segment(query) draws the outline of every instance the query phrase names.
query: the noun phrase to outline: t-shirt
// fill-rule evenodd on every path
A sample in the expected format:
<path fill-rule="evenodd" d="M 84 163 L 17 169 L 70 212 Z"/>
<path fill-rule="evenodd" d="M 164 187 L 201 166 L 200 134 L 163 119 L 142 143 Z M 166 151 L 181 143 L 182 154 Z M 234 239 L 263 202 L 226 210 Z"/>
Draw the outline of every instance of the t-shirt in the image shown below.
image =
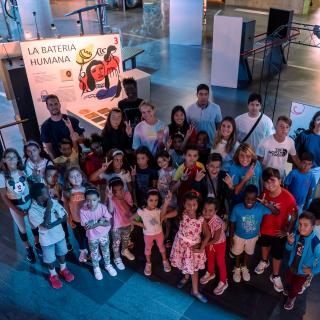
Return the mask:
<path fill-rule="evenodd" d="M 269 117 L 264 114 L 260 120 L 258 124 L 254 130 L 245 142 L 250 144 L 256 150 L 260 142 L 265 138 L 271 135 L 275 132 L 274 127 L 272 121 Z M 244 113 L 236 117 L 235 119 L 237 131 L 237 136 L 240 142 L 242 141 L 250 131 L 260 116 L 260 112 L 257 117 L 250 117 L 248 113 Z"/>
<path fill-rule="evenodd" d="M 309 188 L 313 189 L 317 186 L 316 185 L 315 179 L 313 175 L 310 171 L 307 173 L 302 173 L 298 170 L 294 168 L 288 175 L 285 179 L 284 184 L 288 189 L 295 199 L 298 207 L 303 206 L 305 203 L 309 190 Z"/>
<path fill-rule="evenodd" d="M 181 154 L 176 152 L 176 150 L 172 149 L 171 148 L 168 152 L 172 160 L 173 167 L 176 169 L 182 164 L 183 164 L 184 160 L 184 155 L 182 152 Z"/>
<path fill-rule="evenodd" d="M 80 217 L 81 225 L 84 226 L 90 221 L 94 221 L 97 222 L 102 218 L 104 218 L 110 222 L 111 217 L 112 217 L 108 210 L 106 206 L 100 203 L 98 204 L 97 208 L 93 211 L 92 211 L 88 208 L 86 202 L 83 207 L 80 210 Z M 109 226 L 98 226 L 92 229 L 90 229 L 86 230 L 86 235 L 89 241 L 90 240 L 95 240 L 107 235 L 111 227 L 109 222 Z"/>
<path fill-rule="evenodd" d="M 162 227 L 160 222 L 160 218 L 161 210 L 159 209 L 149 210 L 145 208 L 143 209 L 138 209 L 137 213 L 141 218 L 145 227 L 143 230 L 144 235 L 156 235 L 161 233 L 162 231 Z"/>
<path fill-rule="evenodd" d="M 130 172 L 129 171 L 121 170 L 121 172 L 119 173 L 101 173 L 99 176 L 100 179 L 104 179 L 108 181 L 109 182 L 112 178 L 117 177 L 121 178 L 124 184 L 124 190 L 127 191 L 128 191 L 128 183 L 130 183 L 132 181 Z"/>
<path fill-rule="evenodd" d="M 0 172 L 0 188 L 6 188 L 6 192 L 7 198 L 13 202 L 18 208 L 24 211 L 30 207 L 31 201 L 29 193 L 29 186 L 27 181 L 27 177 L 25 175 L 22 171 L 17 171 L 11 174 L 10 179 L 6 179 L 4 174 Z"/>
<path fill-rule="evenodd" d="M 306 131 L 304 132 L 303 132 L 297 137 L 296 142 L 296 148 L 299 155 L 301 156 L 303 152 L 307 152 L 313 155 L 313 162 L 316 167 L 320 167 L 320 135 L 318 135 L 312 132 Z"/>
<path fill-rule="evenodd" d="M 113 210 L 113 229 L 117 229 L 122 227 L 126 227 L 130 225 L 131 225 L 131 220 L 132 214 L 128 208 L 124 203 L 123 205 L 123 200 L 119 200 L 119 199 L 113 196 L 112 198 Z M 130 192 L 125 192 L 124 197 L 124 201 L 129 205 L 127 206 L 132 206 L 133 204 L 132 196 L 131 196 Z"/>
<path fill-rule="evenodd" d="M 294 156 L 296 155 L 296 151 L 295 147 L 294 142 L 290 137 L 286 137 L 284 141 L 280 143 L 275 140 L 274 135 L 272 135 L 262 140 L 258 147 L 256 151 L 257 156 L 263 157 L 262 164 L 264 168 L 271 167 L 279 170 L 281 177 L 284 178 L 285 176 L 285 167 L 288 159 L 288 155 Z"/>
<path fill-rule="evenodd" d="M 29 158 L 26 160 L 25 167 L 25 172 L 28 178 L 32 177 L 32 180 L 35 182 L 44 182 L 45 170 L 48 165 L 52 165 L 53 164 L 51 160 L 43 158 L 39 163 L 33 163 Z"/>
<path fill-rule="evenodd" d="M 154 157 L 155 155 L 158 147 L 157 132 L 161 130 L 164 130 L 164 143 L 167 141 L 168 137 L 168 128 L 162 121 L 158 120 L 155 125 L 150 125 L 145 121 L 140 122 L 135 128 L 133 137 L 133 141 L 132 148 L 135 150 L 139 148 L 141 146 L 146 146 L 152 154 Z"/>
<path fill-rule="evenodd" d="M 56 157 L 60 156 L 61 154 L 59 150 L 59 142 L 64 138 L 71 139 L 69 130 L 62 119 L 58 121 L 53 121 L 50 117 L 42 124 L 41 129 L 41 141 L 44 143 L 51 143 L 54 155 Z M 79 122 L 77 119 L 71 116 L 63 115 L 64 117 L 68 117 L 72 124 L 73 130 L 80 135 L 85 131 L 84 128 L 80 127 Z"/>
<path fill-rule="evenodd" d="M 316 225 L 314 228 L 314 231 L 317 237 L 320 239 L 320 225 Z"/>
<path fill-rule="evenodd" d="M 92 152 L 86 156 L 86 157 L 84 161 L 84 170 L 88 177 L 95 172 L 100 169 L 105 161 L 103 158 L 96 155 Z M 95 185 L 100 185 L 105 184 L 105 180 L 103 179 L 99 179 L 99 180 L 92 182 L 91 183 Z"/>
<path fill-rule="evenodd" d="M 230 218 L 230 221 L 235 223 L 235 234 L 239 237 L 245 239 L 251 239 L 258 236 L 260 231 L 260 227 L 263 217 L 270 214 L 272 211 L 257 201 L 256 202 L 253 207 L 247 209 L 243 202 L 238 204 L 233 208 Z"/>
<path fill-rule="evenodd" d="M 132 145 L 131 139 L 124 130 L 120 129 L 121 128 L 115 129 L 111 127 L 106 130 L 107 131 L 102 133 L 102 141 L 103 151 L 105 155 L 109 150 L 110 150 L 114 148 L 121 150 L 124 152 L 128 149 L 131 149 L 131 143 Z"/>
<path fill-rule="evenodd" d="M 32 226 L 39 228 L 39 241 L 42 246 L 48 246 L 56 243 L 60 241 L 66 237 L 61 224 L 56 225 L 52 228 L 48 229 L 41 225 L 44 221 L 44 216 L 46 208 L 39 205 L 37 203 L 34 199 L 28 212 L 29 219 Z M 52 205 L 50 222 L 52 223 L 62 218 L 67 214 L 64 208 L 60 205 L 58 201 L 52 199 L 53 207 Z"/>
<path fill-rule="evenodd" d="M 65 167 L 65 169 L 76 166 L 79 166 L 79 157 L 78 152 L 76 152 L 73 148 L 70 156 L 68 157 L 62 155 L 54 159 L 54 164 L 56 165 L 60 165 Z"/>
<path fill-rule="evenodd" d="M 119 108 L 123 111 L 125 118 L 126 121 L 130 121 L 130 123 L 133 128 L 140 122 L 141 122 L 141 113 L 139 109 L 139 107 L 143 100 L 139 98 L 138 98 L 134 101 L 130 101 L 126 98 L 118 102 L 118 108 Z"/>
<path fill-rule="evenodd" d="M 212 238 L 217 230 L 221 229 L 220 237 L 219 238 L 215 243 L 215 244 L 224 242 L 225 240 L 226 242 L 226 238 L 224 230 L 224 223 L 222 219 L 219 216 L 215 215 L 214 215 L 208 223 L 209 228 L 211 233 L 211 236 Z"/>
<path fill-rule="evenodd" d="M 152 186 L 152 181 L 156 180 L 158 179 L 158 175 L 157 170 L 153 168 L 149 168 L 143 169 L 137 168 L 136 171 L 137 173 L 135 178 L 135 182 L 137 201 L 139 206 L 141 206 L 144 202 L 145 197 L 147 192 Z"/>
<path fill-rule="evenodd" d="M 281 194 L 276 197 L 271 198 L 267 191 L 265 194 L 265 199 L 269 201 L 280 210 L 279 215 L 269 215 L 264 217 L 262 221 L 261 228 L 261 234 L 269 235 L 272 236 L 276 236 L 278 231 L 285 230 L 288 223 L 289 217 L 293 212 L 297 212 L 297 208 L 295 200 L 292 194 L 288 191 L 282 188 Z"/>
<path fill-rule="evenodd" d="M 80 222 L 80 210 L 84 204 L 85 202 L 85 197 L 84 192 L 85 194 L 85 188 L 83 188 L 83 191 L 75 191 L 71 190 L 70 200 L 67 200 L 70 210 L 70 213 L 73 221 L 78 222 Z M 63 195 L 63 201 L 65 201 L 65 197 Z"/>
<path fill-rule="evenodd" d="M 228 171 L 233 161 L 233 157 L 236 151 L 240 144 L 237 140 L 236 142 L 231 151 L 232 152 L 227 153 L 226 151 L 227 141 L 223 139 L 222 139 L 220 143 L 218 143 L 216 147 L 211 149 L 211 152 L 209 153 L 219 153 L 222 157 L 222 167 L 221 169 L 225 171 Z"/>
<path fill-rule="evenodd" d="M 222 120 L 221 110 L 219 105 L 210 102 L 207 107 L 203 108 L 199 107 L 197 103 L 190 105 L 186 110 L 187 119 L 189 123 L 193 123 L 197 132 L 204 131 L 208 133 L 209 139 L 208 147 L 212 146 L 213 141 L 216 130 L 216 124 L 220 123 Z"/>
<path fill-rule="evenodd" d="M 162 198 L 163 202 L 168 192 L 170 190 L 170 186 L 176 171 L 177 170 L 173 168 L 169 168 L 169 170 L 160 169 L 158 173 L 158 189 Z M 176 198 L 175 194 L 174 194 L 171 201 L 170 206 L 175 207 L 176 205 Z"/>

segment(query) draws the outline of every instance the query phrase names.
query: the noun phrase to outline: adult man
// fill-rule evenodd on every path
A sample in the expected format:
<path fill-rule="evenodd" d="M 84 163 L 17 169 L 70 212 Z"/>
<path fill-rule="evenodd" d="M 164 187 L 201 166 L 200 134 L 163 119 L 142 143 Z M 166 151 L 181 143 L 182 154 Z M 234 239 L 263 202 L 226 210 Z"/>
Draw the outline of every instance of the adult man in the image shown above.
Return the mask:
<path fill-rule="evenodd" d="M 212 146 L 213 141 L 216 130 L 222 120 L 221 110 L 219 105 L 209 102 L 209 87 L 205 84 L 200 84 L 197 88 L 197 102 L 187 107 L 186 111 L 187 119 L 189 123 L 193 123 L 197 132 L 204 131 L 208 133 L 209 138 L 209 142 L 208 147 Z"/>
<path fill-rule="evenodd" d="M 241 114 L 235 118 L 238 138 L 240 142 L 246 142 L 253 146 L 255 151 L 260 141 L 274 133 L 274 129 L 272 121 L 269 117 L 264 114 L 261 117 L 261 101 L 262 103 L 261 95 L 256 93 L 251 93 L 248 99 L 248 113 Z M 259 119 L 259 122 L 251 133 L 250 132 Z"/>
<path fill-rule="evenodd" d="M 62 154 L 59 149 L 59 142 L 64 138 L 71 140 L 68 118 L 72 125 L 73 131 L 79 134 L 80 142 L 83 137 L 84 129 L 79 126 L 79 121 L 75 118 L 61 113 L 61 105 L 59 99 L 56 95 L 51 94 L 46 97 L 45 103 L 46 101 L 47 108 L 51 116 L 42 124 L 41 129 L 41 140 L 44 146 L 46 151 L 53 160 Z"/>

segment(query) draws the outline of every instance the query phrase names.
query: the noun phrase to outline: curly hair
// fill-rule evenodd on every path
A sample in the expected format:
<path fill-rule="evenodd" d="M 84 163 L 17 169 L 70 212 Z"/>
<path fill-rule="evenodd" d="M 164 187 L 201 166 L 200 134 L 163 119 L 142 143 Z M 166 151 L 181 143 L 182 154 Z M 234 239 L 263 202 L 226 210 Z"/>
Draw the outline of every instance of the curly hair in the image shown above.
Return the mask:
<path fill-rule="evenodd" d="M 16 149 L 12 148 L 9 148 L 5 150 L 2 157 L 0 167 L 6 179 L 12 178 L 11 177 L 11 173 L 7 165 L 4 161 L 4 160 L 9 153 L 14 153 L 18 160 L 17 165 L 17 170 L 22 171 L 24 171 L 25 168 L 21 157 Z"/>

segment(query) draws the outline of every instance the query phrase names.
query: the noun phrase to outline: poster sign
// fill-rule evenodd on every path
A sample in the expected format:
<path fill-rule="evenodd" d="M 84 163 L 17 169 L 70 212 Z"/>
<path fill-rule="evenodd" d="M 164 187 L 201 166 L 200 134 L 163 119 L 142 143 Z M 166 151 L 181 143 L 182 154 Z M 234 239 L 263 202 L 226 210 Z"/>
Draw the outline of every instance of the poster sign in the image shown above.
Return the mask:
<path fill-rule="evenodd" d="M 89 107 L 106 106 L 110 103 L 113 105 L 122 98 L 120 76 L 123 72 L 122 65 L 120 38 L 118 34 L 108 34 L 104 35 L 60 38 L 21 42 L 21 49 L 35 109 L 39 125 L 41 125 L 49 116 L 45 103 L 45 99 L 48 94 L 55 94 L 58 96 L 62 106 L 62 112 L 65 113 L 67 108 L 73 106 L 90 109 Z"/>

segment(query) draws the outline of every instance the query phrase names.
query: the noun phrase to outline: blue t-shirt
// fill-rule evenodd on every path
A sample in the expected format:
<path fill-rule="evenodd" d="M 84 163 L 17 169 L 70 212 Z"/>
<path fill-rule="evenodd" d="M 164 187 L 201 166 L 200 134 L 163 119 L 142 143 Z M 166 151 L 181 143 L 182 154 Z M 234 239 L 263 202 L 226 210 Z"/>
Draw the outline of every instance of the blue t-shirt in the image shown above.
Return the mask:
<path fill-rule="evenodd" d="M 313 162 L 316 167 L 320 166 L 320 135 L 314 134 L 315 133 L 308 131 L 310 130 L 305 130 L 307 131 L 301 133 L 296 139 L 295 144 L 296 142 L 296 149 L 299 155 L 300 156 L 301 156 L 303 152 L 307 152 L 313 155 L 314 159 Z"/>
<path fill-rule="evenodd" d="M 235 223 L 235 234 L 239 237 L 245 239 L 251 239 L 259 235 L 260 230 L 260 226 L 264 215 L 268 215 L 272 211 L 257 201 L 252 208 L 249 209 L 245 207 L 244 203 L 240 203 L 236 205 L 233 209 L 230 217 L 230 221 Z"/>
<path fill-rule="evenodd" d="M 316 186 L 315 178 L 311 172 L 305 173 L 301 173 L 299 170 L 295 169 L 289 173 L 284 182 L 284 184 L 288 189 L 295 199 L 298 207 L 304 205 L 308 194 L 308 193 L 310 186 L 313 190 Z"/>

